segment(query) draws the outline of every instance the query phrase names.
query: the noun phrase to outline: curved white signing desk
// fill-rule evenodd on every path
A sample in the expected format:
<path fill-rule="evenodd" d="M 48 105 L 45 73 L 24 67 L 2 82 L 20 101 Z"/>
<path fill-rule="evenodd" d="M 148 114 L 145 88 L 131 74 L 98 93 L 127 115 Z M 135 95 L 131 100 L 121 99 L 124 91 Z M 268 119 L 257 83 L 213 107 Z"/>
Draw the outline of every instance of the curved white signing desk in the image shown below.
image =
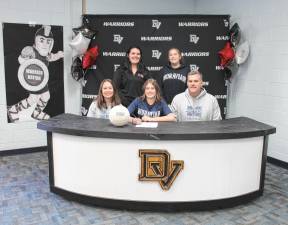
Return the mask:
<path fill-rule="evenodd" d="M 268 135 L 276 132 L 276 128 L 245 117 L 236 118 L 220 121 L 175 123 L 169 122 L 159 123 L 158 128 L 137 128 L 132 124 L 122 127 L 114 127 L 106 120 L 83 117 L 70 114 L 63 114 L 45 121 L 38 122 L 38 128 L 47 131 L 48 145 L 50 186 L 51 191 L 70 199 L 105 207 L 135 210 L 168 211 L 211 209 L 229 207 L 244 203 L 263 194 L 268 140 Z"/>

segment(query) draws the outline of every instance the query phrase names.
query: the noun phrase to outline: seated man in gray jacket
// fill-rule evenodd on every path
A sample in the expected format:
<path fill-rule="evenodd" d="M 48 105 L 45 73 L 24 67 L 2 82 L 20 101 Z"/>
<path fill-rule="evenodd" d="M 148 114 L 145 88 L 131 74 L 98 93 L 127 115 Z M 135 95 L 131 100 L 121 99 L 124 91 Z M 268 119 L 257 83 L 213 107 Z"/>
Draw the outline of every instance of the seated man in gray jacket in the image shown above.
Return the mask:
<path fill-rule="evenodd" d="M 218 120 L 222 119 L 220 110 L 217 99 L 206 91 L 203 87 L 203 79 L 202 74 L 198 71 L 190 71 L 187 76 L 187 87 L 186 91 L 175 96 L 171 104 L 171 108 L 173 112 L 177 115 L 177 121 L 201 121 Z"/>

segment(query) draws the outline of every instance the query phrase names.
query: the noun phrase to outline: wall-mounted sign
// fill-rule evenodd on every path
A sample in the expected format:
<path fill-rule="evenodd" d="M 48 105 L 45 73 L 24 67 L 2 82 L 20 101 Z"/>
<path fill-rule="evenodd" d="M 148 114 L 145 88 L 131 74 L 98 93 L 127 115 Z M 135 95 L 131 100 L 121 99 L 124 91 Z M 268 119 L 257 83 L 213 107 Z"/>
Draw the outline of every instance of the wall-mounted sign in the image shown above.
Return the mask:
<path fill-rule="evenodd" d="M 45 120 L 64 112 L 64 84 L 63 59 L 64 55 L 63 48 L 63 27 L 40 24 L 30 24 L 2 23 L 3 33 L 3 41 L 4 55 L 7 113 L 8 123 L 30 121 Z"/>
<path fill-rule="evenodd" d="M 184 160 L 170 160 L 170 155 L 168 151 L 164 150 L 141 149 L 139 151 L 139 156 L 141 159 L 141 172 L 139 175 L 139 181 L 155 181 L 159 182 L 162 189 L 165 190 L 169 190 L 171 186 L 175 180 L 178 175 L 184 167 Z"/>

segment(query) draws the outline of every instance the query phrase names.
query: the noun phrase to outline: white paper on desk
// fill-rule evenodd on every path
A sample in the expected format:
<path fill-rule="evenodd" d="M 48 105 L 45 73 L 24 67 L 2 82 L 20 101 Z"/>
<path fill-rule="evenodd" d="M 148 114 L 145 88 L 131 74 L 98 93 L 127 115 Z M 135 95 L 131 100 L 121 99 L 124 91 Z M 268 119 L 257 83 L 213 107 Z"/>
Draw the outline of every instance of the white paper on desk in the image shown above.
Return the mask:
<path fill-rule="evenodd" d="M 142 122 L 141 124 L 137 125 L 136 126 L 136 127 L 145 128 L 157 128 L 158 126 L 158 122 Z"/>

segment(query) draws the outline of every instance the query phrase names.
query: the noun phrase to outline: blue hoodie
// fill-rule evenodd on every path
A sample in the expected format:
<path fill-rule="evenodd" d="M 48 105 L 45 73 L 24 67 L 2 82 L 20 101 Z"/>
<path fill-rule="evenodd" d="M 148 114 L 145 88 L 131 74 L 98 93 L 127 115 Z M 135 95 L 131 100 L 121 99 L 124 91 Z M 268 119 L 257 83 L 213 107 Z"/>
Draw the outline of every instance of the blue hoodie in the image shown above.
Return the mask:
<path fill-rule="evenodd" d="M 174 97 L 175 96 L 180 93 L 185 91 L 187 87 L 186 83 L 187 75 L 190 71 L 189 67 L 185 65 L 181 65 L 178 69 L 173 69 L 170 65 L 166 65 L 160 70 L 158 75 L 157 78 L 162 94 L 162 96 L 168 104 L 172 104 L 171 103 Z"/>

